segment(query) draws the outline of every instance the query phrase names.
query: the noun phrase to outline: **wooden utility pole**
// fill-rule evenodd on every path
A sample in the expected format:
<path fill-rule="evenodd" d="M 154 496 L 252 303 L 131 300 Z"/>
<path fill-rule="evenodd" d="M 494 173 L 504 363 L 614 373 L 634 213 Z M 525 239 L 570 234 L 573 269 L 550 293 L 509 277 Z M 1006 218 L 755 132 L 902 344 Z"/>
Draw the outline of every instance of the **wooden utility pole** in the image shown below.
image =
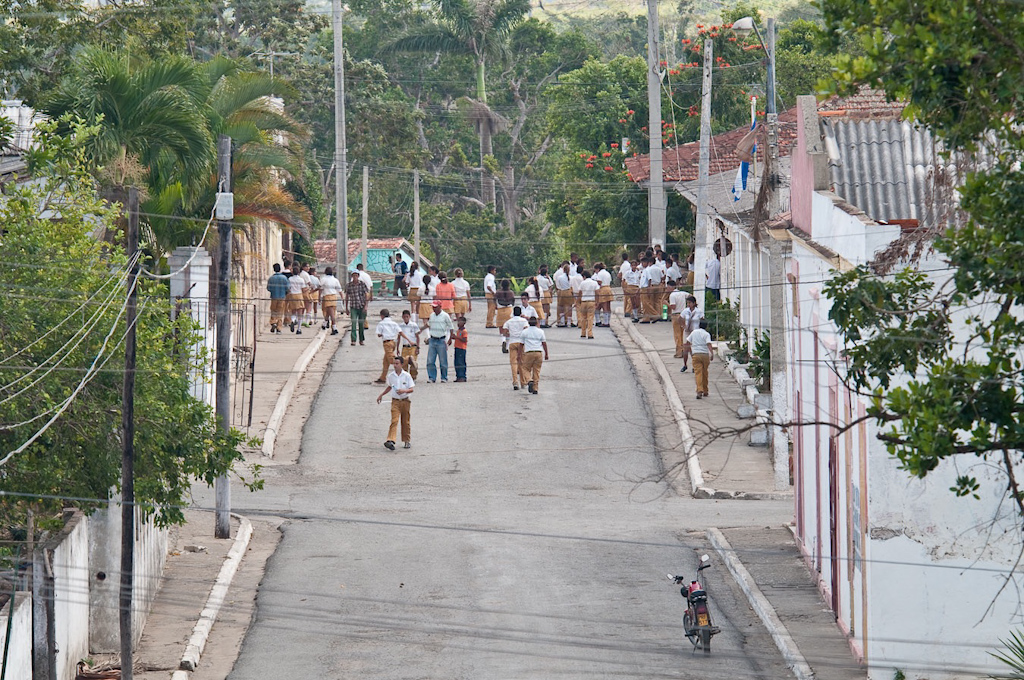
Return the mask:
<path fill-rule="evenodd" d="M 220 194 L 231 194 L 231 138 L 221 134 L 218 138 L 218 245 L 216 295 L 216 413 L 219 426 L 225 433 L 229 432 L 231 424 L 230 379 L 231 329 L 230 295 L 232 228 L 233 211 L 230 218 L 220 207 Z M 215 537 L 221 539 L 230 538 L 230 480 L 226 474 L 217 478 L 215 484 L 216 507 L 215 528 Z"/>
<path fill-rule="evenodd" d="M 135 503 L 134 480 L 134 438 L 135 434 L 134 415 L 134 399 L 137 339 L 136 334 L 137 306 L 137 285 L 140 268 L 138 260 L 139 252 L 139 197 L 136 187 L 128 187 L 127 253 L 131 266 L 128 281 L 128 294 L 125 312 L 126 329 L 125 344 L 125 369 L 123 379 L 122 429 L 121 530 L 121 568 L 119 602 L 119 623 L 121 674 L 122 680 L 133 680 L 133 633 L 132 626 L 134 570 Z"/>
<path fill-rule="evenodd" d="M 649 108 L 650 166 L 649 189 L 649 245 L 659 244 L 664 247 L 666 238 L 666 202 L 664 188 L 662 153 L 661 86 L 661 70 L 659 54 L 659 33 L 658 0 L 647 0 L 648 8 L 648 32 L 647 81 Z"/>
<path fill-rule="evenodd" d="M 420 262 L 420 178 L 419 171 L 417 168 L 414 172 L 414 257 L 417 264 Z"/>
<path fill-rule="evenodd" d="M 334 161 L 336 177 L 336 189 L 335 193 L 336 213 L 335 227 L 336 237 L 336 264 L 339 278 L 343 283 L 347 282 L 348 258 L 347 244 L 348 238 L 347 193 L 347 151 L 345 105 L 345 76 L 343 56 L 343 11 L 342 0 L 333 0 L 332 6 L 334 78 L 335 90 L 335 148 Z"/>
<path fill-rule="evenodd" d="M 362 208 L 361 225 L 362 229 L 361 238 L 361 260 L 365 270 L 367 267 L 368 233 L 368 206 L 369 184 L 369 167 L 364 164 L 362 176 Z"/>
<path fill-rule="evenodd" d="M 710 154 L 712 71 L 713 61 L 713 40 L 706 39 L 704 45 L 701 116 L 699 151 L 698 188 L 694 246 L 695 250 L 694 269 L 694 294 L 699 308 L 703 310 L 705 305 L 706 276 L 705 272 L 708 255 L 707 247 L 709 214 L 707 192 L 708 194 Z"/>

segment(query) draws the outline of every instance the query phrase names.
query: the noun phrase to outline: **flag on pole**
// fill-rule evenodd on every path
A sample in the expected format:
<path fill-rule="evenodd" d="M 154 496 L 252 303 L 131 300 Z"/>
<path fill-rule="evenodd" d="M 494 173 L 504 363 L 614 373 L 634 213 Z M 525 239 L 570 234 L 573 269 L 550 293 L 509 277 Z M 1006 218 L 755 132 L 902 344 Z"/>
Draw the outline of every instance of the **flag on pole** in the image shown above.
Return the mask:
<path fill-rule="evenodd" d="M 738 169 L 732 190 L 734 201 L 739 201 L 746 190 L 751 160 L 756 156 L 756 97 L 751 97 L 751 115 L 752 121 L 750 131 L 740 141 L 736 150 L 737 154 L 741 159 L 741 164 Z"/>

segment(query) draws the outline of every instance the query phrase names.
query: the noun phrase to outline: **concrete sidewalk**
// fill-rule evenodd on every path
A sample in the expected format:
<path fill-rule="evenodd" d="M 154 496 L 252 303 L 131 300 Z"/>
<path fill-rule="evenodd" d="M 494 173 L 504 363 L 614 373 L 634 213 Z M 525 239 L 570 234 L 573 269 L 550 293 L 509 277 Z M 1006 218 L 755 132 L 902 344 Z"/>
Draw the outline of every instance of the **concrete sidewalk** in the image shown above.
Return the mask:
<path fill-rule="evenodd" d="M 265 563 L 277 546 L 279 519 L 251 517 L 252 539 L 238 542 L 239 517 L 233 518 L 231 540 L 214 539 L 214 516 L 206 507 L 186 510 L 186 523 L 171 530 L 168 556 L 160 588 L 135 653 L 136 678 L 143 680 L 183 680 L 221 680 L 230 672 L 253 613 L 255 596 Z M 262 329 L 258 337 L 254 369 L 253 419 L 247 434 L 263 438 L 279 397 L 294 370 L 301 355 L 319 345 L 319 356 L 303 378 L 319 385 L 325 363 L 348 328 L 344 319 L 337 336 L 329 336 L 316 325 L 298 335 L 288 332 L 274 336 Z M 308 415 L 312 390 L 304 389 L 290 399 L 276 442 L 275 459 L 270 459 L 258 449 L 245 452 L 249 464 L 287 464 L 297 456 L 302 425 Z M 217 609 L 213 632 L 205 637 L 206 648 L 191 674 L 179 669 L 184 655 L 217 581 L 231 586 Z M 232 549 L 246 551 L 234 574 L 221 574 Z M 212 495 L 201 484 L 196 490 L 197 505 L 209 505 Z"/>
<path fill-rule="evenodd" d="M 654 348 L 656 356 L 652 359 L 663 363 L 681 402 L 693 437 L 693 445 L 698 458 L 704 486 L 714 490 L 719 496 L 742 498 L 769 498 L 792 497 L 791 490 L 777 491 L 774 486 L 774 472 L 769 448 L 765 444 L 751 445 L 751 436 L 761 431 L 752 418 L 744 420 L 737 415 L 740 406 L 746 403 L 742 389 L 728 372 L 724 358 L 717 354 L 709 369 L 709 397 L 697 400 L 692 365 L 687 373 L 681 373 L 682 360 L 673 358 L 675 347 L 671 322 L 635 324 L 623 319 L 618 311 L 622 327 L 645 338 Z"/>

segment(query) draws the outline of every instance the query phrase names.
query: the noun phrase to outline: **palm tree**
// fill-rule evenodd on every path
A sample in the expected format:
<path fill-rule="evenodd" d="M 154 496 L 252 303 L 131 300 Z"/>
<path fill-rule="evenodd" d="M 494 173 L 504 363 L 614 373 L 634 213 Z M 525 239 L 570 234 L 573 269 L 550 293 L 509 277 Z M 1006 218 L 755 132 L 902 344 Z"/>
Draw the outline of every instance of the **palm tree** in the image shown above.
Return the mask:
<path fill-rule="evenodd" d="M 488 59 L 502 56 L 507 50 L 509 36 L 530 10 L 530 0 L 433 0 L 437 11 L 436 21 L 402 37 L 385 47 L 384 52 L 414 52 L 469 56 L 474 59 L 476 74 L 476 100 L 472 104 L 469 115 L 481 140 L 482 191 L 485 202 L 493 205 L 495 201 L 495 181 L 484 168 L 484 158 L 492 153 L 491 136 L 504 127 L 504 119 L 491 111 L 487 104 L 486 63 Z"/>
<path fill-rule="evenodd" d="M 205 83 L 194 63 L 182 57 L 168 56 L 156 61 L 146 61 L 98 48 L 86 48 L 74 61 L 70 72 L 42 107 L 43 112 L 56 119 L 68 113 L 98 127 L 98 133 L 90 140 L 89 149 L 98 168 L 103 168 L 101 179 L 105 184 L 116 186 L 137 185 L 144 182 L 153 190 L 163 182 L 162 174 L 169 170 L 179 177 L 201 177 L 209 171 L 213 156 L 213 145 L 202 104 L 202 94 Z"/>

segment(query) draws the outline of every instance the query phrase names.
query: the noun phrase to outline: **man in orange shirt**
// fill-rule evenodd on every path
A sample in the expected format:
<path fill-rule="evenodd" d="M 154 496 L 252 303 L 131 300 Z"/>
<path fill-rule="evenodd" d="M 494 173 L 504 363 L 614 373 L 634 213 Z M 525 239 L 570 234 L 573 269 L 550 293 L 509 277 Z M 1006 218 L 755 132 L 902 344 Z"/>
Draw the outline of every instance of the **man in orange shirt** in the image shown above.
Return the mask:
<path fill-rule="evenodd" d="M 467 382 L 466 374 L 467 370 L 466 358 L 468 342 L 468 332 L 466 328 L 466 321 L 465 317 L 459 317 L 457 320 L 458 327 L 455 333 L 454 348 L 454 363 L 456 375 L 456 382 Z"/>
<path fill-rule="evenodd" d="M 435 289 L 434 299 L 441 302 L 442 310 L 450 315 L 454 315 L 455 287 L 449 280 L 445 272 L 440 272 L 438 276 L 440 280 Z"/>

